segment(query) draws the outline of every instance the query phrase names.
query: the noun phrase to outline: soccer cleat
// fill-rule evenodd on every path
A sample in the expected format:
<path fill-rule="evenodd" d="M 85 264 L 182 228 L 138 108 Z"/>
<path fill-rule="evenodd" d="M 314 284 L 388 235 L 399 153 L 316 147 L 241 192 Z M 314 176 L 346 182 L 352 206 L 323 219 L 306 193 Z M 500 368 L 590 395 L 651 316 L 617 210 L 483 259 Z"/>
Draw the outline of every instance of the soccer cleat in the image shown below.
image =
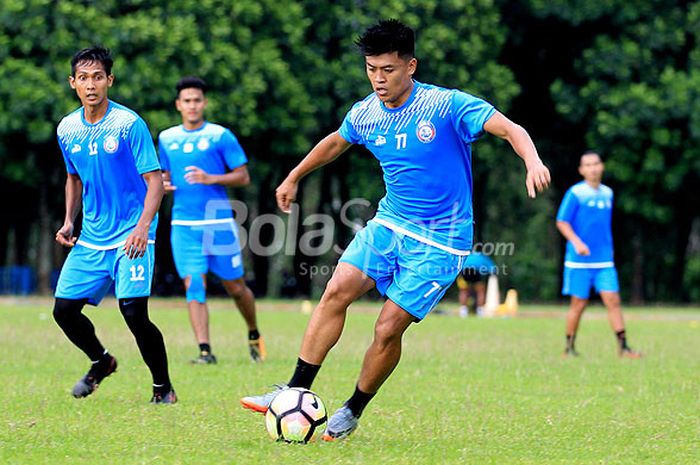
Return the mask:
<path fill-rule="evenodd" d="M 154 392 L 152 397 L 150 403 L 155 404 L 175 404 L 177 401 L 177 396 L 173 388 L 165 394 L 158 392 Z"/>
<path fill-rule="evenodd" d="M 247 341 L 249 342 L 249 350 L 252 361 L 257 363 L 262 362 L 266 359 L 266 350 L 264 340 L 261 335 L 259 338 Z"/>
<path fill-rule="evenodd" d="M 247 396 L 240 399 L 240 402 L 243 407 L 260 413 L 266 413 L 274 398 L 281 392 L 289 388 L 289 386 L 275 384 L 275 389 L 262 395 L 254 396 Z"/>
<path fill-rule="evenodd" d="M 101 381 L 116 371 L 117 367 L 117 359 L 111 356 L 106 368 L 99 363 L 95 363 L 90 369 L 87 374 L 80 379 L 74 386 L 72 390 L 72 395 L 76 398 L 83 398 L 92 394 L 98 387 Z"/>
<path fill-rule="evenodd" d="M 198 357 L 190 361 L 193 364 L 200 364 L 204 365 L 209 364 L 216 364 L 217 360 L 215 356 L 211 353 L 202 351 Z"/>
<path fill-rule="evenodd" d="M 351 412 L 346 403 L 334 413 L 330 418 L 325 432 L 321 438 L 325 441 L 333 441 L 345 439 L 348 436 L 358 427 L 359 421 L 359 417 L 357 417 Z"/>
<path fill-rule="evenodd" d="M 579 354 L 575 349 L 571 348 L 566 348 L 562 355 L 562 358 L 568 358 L 577 357 L 580 355 Z"/>
<path fill-rule="evenodd" d="M 642 358 L 642 353 L 635 351 L 628 347 L 620 349 L 619 348 L 618 354 L 620 358 L 622 358 L 637 359 Z"/>

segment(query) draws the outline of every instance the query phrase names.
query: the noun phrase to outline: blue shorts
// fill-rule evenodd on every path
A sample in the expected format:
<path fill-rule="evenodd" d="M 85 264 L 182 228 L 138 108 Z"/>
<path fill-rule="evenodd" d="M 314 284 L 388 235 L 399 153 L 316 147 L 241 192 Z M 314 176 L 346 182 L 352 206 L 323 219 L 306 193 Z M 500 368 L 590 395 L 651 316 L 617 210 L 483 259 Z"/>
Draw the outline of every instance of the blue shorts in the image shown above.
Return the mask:
<path fill-rule="evenodd" d="M 456 255 L 396 232 L 371 220 L 365 228 L 358 232 L 338 261 L 353 265 L 375 281 L 377 290 L 418 320 L 422 320 L 437 304 L 454 281 L 461 270 L 465 257 Z"/>
<path fill-rule="evenodd" d="M 619 292 L 619 286 L 617 272 L 615 267 L 599 268 L 573 268 L 565 266 L 564 270 L 562 294 L 573 296 L 583 299 L 589 299 L 591 287 L 595 288 L 596 292 Z"/>
<path fill-rule="evenodd" d="M 241 251 L 236 223 L 232 221 L 228 223 L 192 226 L 178 225 L 172 225 L 171 232 L 171 240 L 174 262 L 179 275 L 183 279 L 188 276 L 205 275 L 209 270 L 224 280 L 234 280 L 242 277 L 244 273 Z"/>
<path fill-rule="evenodd" d="M 86 299 L 92 305 L 98 305 L 114 282 L 115 296 L 119 299 L 150 296 L 154 265 L 154 244 L 148 244 L 146 252 L 142 257 L 130 259 L 126 256 L 122 247 L 106 250 L 96 250 L 77 243 L 70 252 L 61 270 L 54 297 L 69 299 Z"/>

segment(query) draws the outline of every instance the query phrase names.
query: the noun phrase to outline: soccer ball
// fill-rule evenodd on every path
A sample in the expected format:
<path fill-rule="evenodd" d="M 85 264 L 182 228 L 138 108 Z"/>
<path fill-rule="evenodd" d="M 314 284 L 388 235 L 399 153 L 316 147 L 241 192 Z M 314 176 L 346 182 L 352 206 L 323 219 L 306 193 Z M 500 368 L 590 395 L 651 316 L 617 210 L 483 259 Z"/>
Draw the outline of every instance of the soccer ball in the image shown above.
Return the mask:
<path fill-rule="evenodd" d="M 298 443 L 305 443 L 316 440 L 323 432 L 328 418 L 325 406 L 319 397 L 312 391 L 302 388 L 290 388 L 282 391 L 272 401 L 265 415 L 266 427 L 269 434 L 274 440 Z"/>

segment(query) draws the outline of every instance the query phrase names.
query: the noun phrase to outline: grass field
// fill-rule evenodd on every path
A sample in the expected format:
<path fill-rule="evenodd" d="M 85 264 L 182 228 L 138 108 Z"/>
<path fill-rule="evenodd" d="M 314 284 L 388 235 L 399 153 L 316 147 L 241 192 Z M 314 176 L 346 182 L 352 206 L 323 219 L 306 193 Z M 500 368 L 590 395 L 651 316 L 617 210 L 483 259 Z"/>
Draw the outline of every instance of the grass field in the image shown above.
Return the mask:
<path fill-rule="evenodd" d="M 263 392 L 273 383 L 288 380 L 308 316 L 297 312 L 299 303 L 267 301 L 260 302 L 260 327 L 267 340 L 269 361 L 256 367 L 247 359 L 242 318 L 223 301 L 212 302 L 212 342 L 220 363 L 216 366 L 192 366 L 186 362 L 196 354 L 183 300 L 154 300 L 152 316 L 166 336 L 172 376 L 180 402 L 173 406 L 150 406 L 150 377 L 113 301 L 105 301 L 99 309 L 87 309 L 104 343 L 119 360 L 119 371 L 105 381 L 95 395 L 78 401 L 70 396 L 70 388 L 89 366 L 84 356 L 68 342 L 51 318 L 49 300 L 0 300 L 0 386 L 0 464 L 108 463 L 113 464 L 506 464 L 641 464 L 700 464 L 700 309 L 627 309 L 629 342 L 647 355 L 642 360 L 618 360 L 614 350 L 614 339 L 601 308 L 593 308 L 585 316 L 578 339 L 579 359 L 562 361 L 564 307 L 524 307 L 519 318 L 502 320 L 462 319 L 434 314 L 408 331 L 402 363 L 365 412 L 358 431 L 344 443 L 293 445 L 272 442 L 267 436 L 262 416 L 240 409 L 238 399 L 243 395 Z M 369 303 L 352 307 L 343 337 L 329 356 L 314 386 L 332 412 L 351 394 L 365 348 L 370 342 L 377 305 Z"/>

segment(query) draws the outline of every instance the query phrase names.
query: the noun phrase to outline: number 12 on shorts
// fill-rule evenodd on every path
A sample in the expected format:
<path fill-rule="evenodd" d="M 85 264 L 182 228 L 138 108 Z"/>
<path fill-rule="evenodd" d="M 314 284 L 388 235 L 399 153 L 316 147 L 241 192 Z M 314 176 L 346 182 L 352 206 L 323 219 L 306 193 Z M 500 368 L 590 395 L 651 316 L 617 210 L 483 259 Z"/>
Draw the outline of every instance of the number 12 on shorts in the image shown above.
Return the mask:
<path fill-rule="evenodd" d="M 144 275 L 145 271 L 145 269 L 143 265 L 132 265 L 129 270 L 130 270 L 131 274 L 130 281 L 144 281 L 145 279 Z"/>

